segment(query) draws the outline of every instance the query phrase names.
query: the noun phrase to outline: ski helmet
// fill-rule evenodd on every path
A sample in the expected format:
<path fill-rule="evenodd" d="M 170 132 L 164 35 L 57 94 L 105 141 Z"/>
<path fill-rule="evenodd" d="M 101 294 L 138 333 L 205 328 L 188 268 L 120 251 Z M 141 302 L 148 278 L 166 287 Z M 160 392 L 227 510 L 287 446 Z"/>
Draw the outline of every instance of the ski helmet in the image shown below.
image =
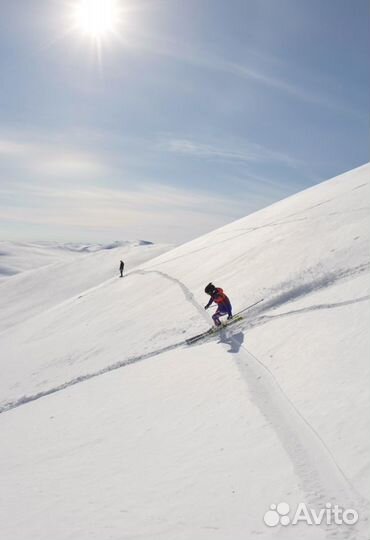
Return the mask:
<path fill-rule="evenodd" d="M 216 287 L 212 284 L 214 283 L 209 283 L 205 288 L 205 293 L 210 295 L 214 294 L 213 293 L 216 289 Z"/>

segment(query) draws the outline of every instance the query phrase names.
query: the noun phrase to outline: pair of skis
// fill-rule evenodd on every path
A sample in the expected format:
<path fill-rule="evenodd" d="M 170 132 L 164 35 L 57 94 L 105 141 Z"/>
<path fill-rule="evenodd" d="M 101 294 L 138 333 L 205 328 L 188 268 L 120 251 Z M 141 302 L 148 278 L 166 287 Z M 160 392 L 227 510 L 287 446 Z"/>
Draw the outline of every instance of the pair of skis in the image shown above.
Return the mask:
<path fill-rule="evenodd" d="M 223 323 L 217 327 L 213 327 L 202 333 L 191 337 L 191 338 L 186 339 L 186 344 L 190 345 L 196 342 L 212 335 L 216 334 L 223 329 L 228 327 L 244 319 L 242 313 L 243 313 L 253 307 L 262 302 L 263 302 L 263 298 L 259 300 L 248 306 L 234 315 L 232 319 Z"/>

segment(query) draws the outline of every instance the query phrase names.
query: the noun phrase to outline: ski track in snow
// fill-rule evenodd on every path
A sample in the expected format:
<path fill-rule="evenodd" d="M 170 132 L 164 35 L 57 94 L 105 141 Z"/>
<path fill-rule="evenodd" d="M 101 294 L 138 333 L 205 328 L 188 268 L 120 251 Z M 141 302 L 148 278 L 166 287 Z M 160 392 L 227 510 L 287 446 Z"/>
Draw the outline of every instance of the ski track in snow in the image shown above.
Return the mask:
<path fill-rule="evenodd" d="M 300 412 L 285 392 L 269 368 L 243 345 L 244 335 L 240 331 L 236 334 L 226 327 L 220 334 L 220 343 L 231 346 L 228 352 L 234 354 L 234 358 L 240 373 L 248 388 L 248 395 L 275 432 L 287 454 L 300 480 L 299 486 L 306 495 L 304 502 L 310 507 L 318 510 L 325 507 L 325 503 L 337 504 L 343 508 L 354 508 L 359 512 L 362 528 L 364 522 L 368 523 L 369 519 L 368 502 L 354 487 L 341 468 L 325 442 L 312 425 Z M 357 526 L 347 527 L 339 527 L 335 525 L 322 525 L 326 538 L 342 540 L 366 540 L 366 536 L 361 535 Z"/>
<path fill-rule="evenodd" d="M 238 368 L 248 388 L 248 394 L 276 433 L 291 462 L 301 482 L 300 488 L 306 493 L 306 501 L 311 507 L 322 508 L 328 502 L 347 508 L 356 508 L 360 513 L 361 525 L 368 520 L 368 503 L 356 490 L 339 465 L 328 447 L 313 426 L 306 420 L 286 394 L 269 368 L 249 351 L 243 344 L 243 332 L 225 328 L 218 336 L 221 342 L 231 344 L 231 352 L 235 354 Z M 284 296 L 284 303 L 334 284 L 339 281 L 363 272 L 368 269 L 369 265 L 360 266 L 328 274 L 305 285 L 294 289 L 294 294 L 290 293 Z M 326 538 L 342 540 L 366 540 L 365 536 L 361 536 L 356 526 L 348 528 L 331 525 L 323 525 Z M 209 319 L 203 308 L 195 300 L 192 293 L 183 282 L 163 272 L 152 270 L 165 278 L 177 283 L 182 290 L 186 299 L 191 302 L 200 314 L 208 321 Z M 337 307 L 360 301 L 367 300 L 369 296 L 338 303 Z"/>
<path fill-rule="evenodd" d="M 320 304 L 309 306 L 305 308 L 296 309 L 288 312 L 281 313 L 277 315 L 267 315 L 259 317 L 256 322 L 249 325 L 250 328 L 262 325 L 272 320 L 285 317 L 294 315 L 307 313 L 307 312 L 325 309 L 333 309 L 344 306 L 366 301 L 370 300 L 370 294 L 365 296 L 361 297 L 350 300 L 329 304 Z"/>
<path fill-rule="evenodd" d="M 76 377 L 66 382 L 36 394 L 27 396 L 23 396 L 16 400 L 3 404 L 0 408 L 0 414 L 58 392 L 75 385 L 107 373 L 150 358 L 186 345 L 186 340 L 181 341 L 147 353 L 143 355 L 138 355 L 115 363 L 111 365 L 96 371 Z M 187 301 L 191 303 L 198 312 L 209 322 L 208 318 L 205 314 L 204 309 L 195 301 L 193 293 L 180 281 L 173 277 L 163 272 L 154 270 L 135 270 L 126 275 L 126 278 L 133 275 L 157 274 L 168 280 L 173 282 L 180 287 Z M 96 289 L 108 283 L 107 282 L 95 288 Z M 111 283 L 114 278 L 107 281 Z"/>
<path fill-rule="evenodd" d="M 354 508 L 360 511 L 361 522 L 368 522 L 368 510 L 367 501 L 358 493 L 337 462 L 334 456 L 313 426 L 306 420 L 286 394 L 271 371 L 243 345 L 243 333 L 239 331 L 235 336 L 235 329 L 225 328 L 219 336 L 221 343 L 230 343 L 232 353 L 236 354 L 236 363 L 248 388 L 248 393 L 259 410 L 273 428 L 290 459 L 301 482 L 300 488 L 305 492 L 310 507 L 323 508 L 327 501 L 345 508 Z M 281 303 L 286 303 L 311 293 L 368 270 L 370 265 L 367 264 L 327 274 L 299 287 L 295 287 L 277 298 L 273 306 L 268 301 L 262 308 L 256 305 L 256 310 L 276 307 Z M 324 525 L 325 536 L 329 539 L 348 540 L 358 540 L 362 538 L 356 526 L 348 528 L 331 525 Z M 193 295 L 183 282 L 163 272 L 152 270 L 137 273 L 154 272 L 175 283 L 181 288 L 185 297 L 197 310 L 205 320 L 209 319 L 203 308 L 195 300 Z M 369 299 L 369 295 L 361 298 L 323 306 L 333 308 Z M 304 310 L 318 309 L 318 305 Z"/>
<path fill-rule="evenodd" d="M 331 309 L 358 302 L 367 301 L 370 297 L 366 296 L 337 303 L 311 306 L 276 315 L 260 315 L 264 312 L 275 309 L 283 305 L 341 281 L 362 273 L 369 269 L 370 264 L 366 263 L 354 267 L 331 272 L 313 280 L 304 282 L 289 288 L 291 281 L 274 288 L 284 292 L 273 295 L 269 300 L 265 300 L 248 310 L 250 321 L 244 321 L 237 326 L 249 329 L 266 323 L 277 318 L 308 312 L 317 309 Z M 116 362 L 99 370 L 78 376 L 66 382 L 36 394 L 23 396 L 0 406 L 0 414 L 39 399 L 63 390 L 69 387 L 115 370 L 169 351 L 187 345 L 186 340 L 182 340 L 178 342 L 147 353 L 143 355 L 139 355 Z M 210 323 L 209 317 L 202 306 L 196 301 L 193 294 L 187 286 L 178 279 L 162 271 L 151 269 L 147 270 L 139 269 L 126 274 L 126 278 L 136 275 L 156 274 L 176 284 L 181 289 L 185 298 L 208 324 Z M 113 277 L 106 282 L 89 290 L 95 290 L 113 283 Z M 299 282 L 299 277 L 291 280 L 295 283 Z M 206 339 L 212 339 L 216 336 L 209 335 Z M 310 273 L 317 272 L 317 269 L 311 269 Z"/>
<path fill-rule="evenodd" d="M 136 274 L 141 274 L 141 275 L 153 273 L 157 274 L 179 286 L 183 293 L 186 300 L 193 305 L 193 306 L 203 318 L 205 314 L 203 307 L 199 305 L 199 304 L 195 299 L 193 294 L 190 290 L 186 285 L 176 278 L 162 271 L 154 270 L 135 270 L 129 275 Z M 210 320 L 206 317 L 207 323 Z"/>
<path fill-rule="evenodd" d="M 186 344 L 185 340 L 141 355 L 137 355 L 115 363 L 93 372 L 79 376 L 59 385 L 33 395 L 25 396 L 13 401 L 6 403 L 0 407 L 0 414 L 4 413 L 13 409 L 61 391 L 75 385 L 110 372 L 153 357 L 177 348 Z"/>
<path fill-rule="evenodd" d="M 315 216 L 311 217 L 307 216 L 295 219 L 289 219 L 328 203 L 335 199 L 330 199 L 300 210 L 291 214 L 287 215 L 285 219 L 281 220 L 274 220 L 259 226 L 243 228 L 229 230 L 219 231 L 226 235 L 230 235 L 228 237 L 213 243 L 212 246 L 219 245 L 249 234 L 262 229 L 269 228 L 273 228 L 300 222 L 318 219 Z M 155 267 L 184 258 L 207 249 L 207 245 L 201 247 L 154 264 Z M 334 216 L 351 213 L 368 212 L 370 208 L 366 206 L 360 208 L 328 213 L 327 216 Z"/>
<path fill-rule="evenodd" d="M 266 292 L 264 296 L 270 296 L 269 300 L 264 301 L 263 303 L 250 310 L 250 319 L 256 319 L 249 322 L 248 327 L 250 328 L 259 324 L 266 319 L 272 319 L 274 316 L 266 316 L 258 317 L 261 313 L 274 310 L 293 301 L 306 297 L 311 294 L 330 287 L 338 283 L 360 275 L 370 270 L 370 263 L 367 262 L 357 266 L 324 273 L 320 276 L 320 269 L 314 267 L 299 276 L 294 276 L 291 280 L 280 284 L 272 290 Z M 298 312 L 309 311 L 315 309 L 333 308 L 361 301 L 367 300 L 369 296 L 366 296 L 355 299 L 351 299 L 331 304 L 324 304 L 295 310 Z M 312 274 L 318 275 L 320 277 L 310 278 Z M 288 315 L 284 313 L 275 316 L 276 317 Z"/>
<path fill-rule="evenodd" d="M 243 345 L 244 337 L 242 329 L 266 323 L 273 319 L 319 309 L 330 309 L 368 300 L 369 296 L 362 297 L 332 304 L 320 304 L 276 315 L 259 315 L 267 310 L 271 310 L 341 281 L 362 273 L 369 269 L 369 264 L 363 264 L 356 267 L 331 272 L 317 278 L 289 288 L 287 283 L 284 290 L 250 311 L 252 320 L 236 329 L 226 328 L 212 338 L 220 338 L 219 344 L 231 346 L 228 352 L 233 354 L 237 366 L 248 389 L 248 395 L 275 432 L 287 454 L 300 480 L 299 486 L 306 495 L 306 502 L 310 507 L 321 508 L 328 502 L 359 511 L 361 523 L 369 522 L 367 501 L 358 493 L 337 462 L 325 442 L 311 424 L 307 421 L 287 395 L 269 368 Z M 186 345 L 185 340 L 145 354 L 123 360 L 89 374 L 82 375 L 48 390 L 7 403 L 0 409 L 2 413 L 63 390 L 72 386 L 112 371 L 161 354 Z M 182 281 L 162 271 L 150 269 L 130 272 L 126 277 L 133 275 L 144 275 L 154 273 L 176 284 L 182 291 L 186 300 L 190 303 L 202 318 L 209 323 L 209 317 L 202 306 L 196 301 L 193 294 Z M 349 527 L 330 525 L 322 525 L 326 539 L 349 540 L 366 540 L 355 526 Z"/>

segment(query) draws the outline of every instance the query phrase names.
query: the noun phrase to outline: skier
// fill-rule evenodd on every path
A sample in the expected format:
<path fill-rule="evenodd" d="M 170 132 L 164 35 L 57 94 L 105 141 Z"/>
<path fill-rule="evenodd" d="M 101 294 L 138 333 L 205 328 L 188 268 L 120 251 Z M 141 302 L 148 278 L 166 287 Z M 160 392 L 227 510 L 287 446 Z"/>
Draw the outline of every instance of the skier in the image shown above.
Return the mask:
<path fill-rule="evenodd" d="M 218 309 L 216 311 L 212 316 L 214 323 L 217 327 L 221 325 L 220 316 L 228 315 L 227 319 L 230 320 L 232 319 L 232 307 L 229 299 L 225 293 L 224 293 L 222 288 L 216 287 L 210 282 L 205 289 L 205 293 L 211 297 L 204 309 L 208 309 L 214 301 L 218 305 Z"/>
<path fill-rule="evenodd" d="M 124 263 L 121 259 L 120 264 L 120 268 L 119 266 L 120 272 L 120 276 L 122 279 L 123 275 L 124 267 Z"/>

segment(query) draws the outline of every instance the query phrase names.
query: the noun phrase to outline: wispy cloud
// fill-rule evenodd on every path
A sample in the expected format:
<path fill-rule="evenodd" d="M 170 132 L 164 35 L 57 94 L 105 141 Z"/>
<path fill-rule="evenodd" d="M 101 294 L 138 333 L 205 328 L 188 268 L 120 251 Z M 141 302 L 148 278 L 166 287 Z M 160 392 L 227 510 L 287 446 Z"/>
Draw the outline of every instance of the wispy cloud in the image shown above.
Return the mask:
<path fill-rule="evenodd" d="M 268 163 L 278 163 L 299 171 L 312 180 L 316 179 L 308 169 L 306 163 L 292 156 L 258 144 L 252 143 L 245 139 L 229 138 L 207 141 L 207 142 L 195 139 L 187 138 L 180 138 L 168 136 L 163 136 L 159 139 L 157 144 L 159 149 L 173 153 L 185 155 L 196 158 L 214 161 L 239 162 L 246 164 L 255 163 L 265 164 Z"/>
<path fill-rule="evenodd" d="M 277 73 L 286 71 L 287 66 L 281 59 L 255 51 L 248 50 L 249 60 L 242 63 L 226 59 L 222 59 L 208 51 L 206 52 L 200 48 L 183 44 L 178 40 L 174 41 L 170 39 L 147 34 L 140 36 L 136 33 L 128 34 L 122 43 L 128 49 L 137 49 L 149 54 L 154 54 L 173 59 L 196 67 L 237 77 L 263 86 L 268 89 L 273 89 L 301 101 L 344 112 L 358 116 L 358 111 L 339 101 L 324 91 L 318 92 L 300 84 L 295 80 L 290 80 Z M 264 71 L 260 66 L 261 65 L 269 65 L 270 69 L 266 67 Z M 316 74 L 316 85 L 318 76 L 320 75 Z M 328 84 L 327 78 L 324 85 Z M 331 85 L 335 87 L 333 80 Z M 274 70 L 270 68 L 273 64 Z"/>
<path fill-rule="evenodd" d="M 173 242 L 184 241 L 220 226 L 256 210 L 287 194 L 286 187 L 269 178 L 249 170 L 249 165 L 270 162 L 298 168 L 299 163 L 296 159 L 241 139 L 200 140 L 164 135 L 143 140 L 111 138 L 106 150 L 100 149 L 98 133 L 93 133 L 84 146 L 78 146 L 72 137 L 49 134 L 46 141 L 43 134 L 30 133 L 4 134 L 0 138 L 0 157 L 7 174 L 0 176 L 0 219 L 5 223 L 32 225 L 53 235 L 56 228 L 65 232 L 65 236 L 81 238 L 87 234 L 98 239 L 105 232 L 105 239 L 146 237 Z M 171 184 L 171 171 L 176 169 L 176 156 L 185 156 L 189 161 L 210 160 L 209 171 L 214 171 L 221 161 L 227 163 L 228 185 L 233 187 L 228 194 L 210 189 L 208 179 L 200 186 L 191 182 L 188 187 Z M 166 159 L 173 167 L 165 179 L 152 174 L 152 161 L 163 162 L 163 153 L 172 154 L 175 159 Z M 122 156 L 132 150 L 133 167 L 126 166 Z M 144 168 L 136 167 L 138 158 L 142 167 L 147 160 Z M 243 165 L 232 168 L 232 164 Z"/>
<path fill-rule="evenodd" d="M 98 233 L 102 231 L 110 231 L 110 237 L 129 238 L 137 237 L 141 233 L 148 237 L 148 230 L 152 231 L 155 240 L 159 239 L 172 242 L 188 239 L 200 233 L 205 232 L 230 221 L 247 213 L 251 210 L 247 203 L 233 198 L 227 199 L 205 193 L 173 188 L 162 184 L 147 184 L 131 190 L 120 190 L 97 188 L 59 190 L 44 185 L 24 184 L 5 189 L 8 203 L 6 207 L 0 207 L 0 220 L 27 223 L 46 226 L 61 226 L 67 231 L 72 228 L 80 230 L 80 236 L 87 232 Z M 23 204 L 19 202 L 19 188 L 28 202 Z M 0 195 L 4 195 L 4 191 L 0 188 Z"/>
<path fill-rule="evenodd" d="M 8 175 L 0 176 L 0 219 L 3 223 L 26 224 L 51 231 L 64 230 L 67 237 L 71 234 L 80 238 L 87 234 L 98 237 L 104 232 L 108 238 L 134 238 L 140 236 L 175 242 L 188 239 L 226 223 L 255 209 L 251 201 L 243 201 L 236 196 L 225 197 L 195 188 L 175 187 L 152 178 L 136 180 L 135 172 L 119 171 L 119 186 L 113 187 L 112 177 L 119 163 L 110 164 L 117 158 L 103 152 L 82 150 L 77 147 L 49 134 L 47 142 L 42 134 L 4 134 L 0 139 L 0 158 Z M 157 142 L 151 141 L 152 152 L 158 151 Z"/>
<path fill-rule="evenodd" d="M 228 160 L 233 161 L 235 160 L 248 162 L 261 161 L 279 161 L 288 164 L 298 165 L 300 161 L 286 154 L 280 153 L 257 144 L 249 142 L 245 140 L 216 140 L 209 142 L 203 142 L 198 140 L 185 138 L 169 138 L 158 141 L 159 147 L 175 153 L 181 153 L 206 158 Z"/>
<path fill-rule="evenodd" d="M 78 178 L 80 180 L 93 178 L 95 176 L 104 172 L 105 166 L 102 160 L 96 155 L 86 151 L 80 151 L 57 140 L 45 142 L 44 140 L 37 140 L 34 136 L 32 140 L 27 140 L 26 135 L 20 136 L 19 134 L 14 137 L 10 136 L 0 136 L 0 157 L 3 165 L 8 164 L 15 166 L 19 169 L 26 170 L 28 176 L 33 175 L 50 180 L 57 178 L 66 180 Z"/>
<path fill-rule="evenodd" d="M 209 143 L 183 138 L 169 138 L 167 139 L 163 139 L 158 142 L 158 148 L 164 150 L 175 153 L 213 160 L 217 159 L 231 161 L 235 160 L 248 162 L 261 160 L 261 155 L 260 149 L 255 145 L 244 145 L 244 147 L 235 148 L 234 144 L 232 148 L 225 144 Z"/>

